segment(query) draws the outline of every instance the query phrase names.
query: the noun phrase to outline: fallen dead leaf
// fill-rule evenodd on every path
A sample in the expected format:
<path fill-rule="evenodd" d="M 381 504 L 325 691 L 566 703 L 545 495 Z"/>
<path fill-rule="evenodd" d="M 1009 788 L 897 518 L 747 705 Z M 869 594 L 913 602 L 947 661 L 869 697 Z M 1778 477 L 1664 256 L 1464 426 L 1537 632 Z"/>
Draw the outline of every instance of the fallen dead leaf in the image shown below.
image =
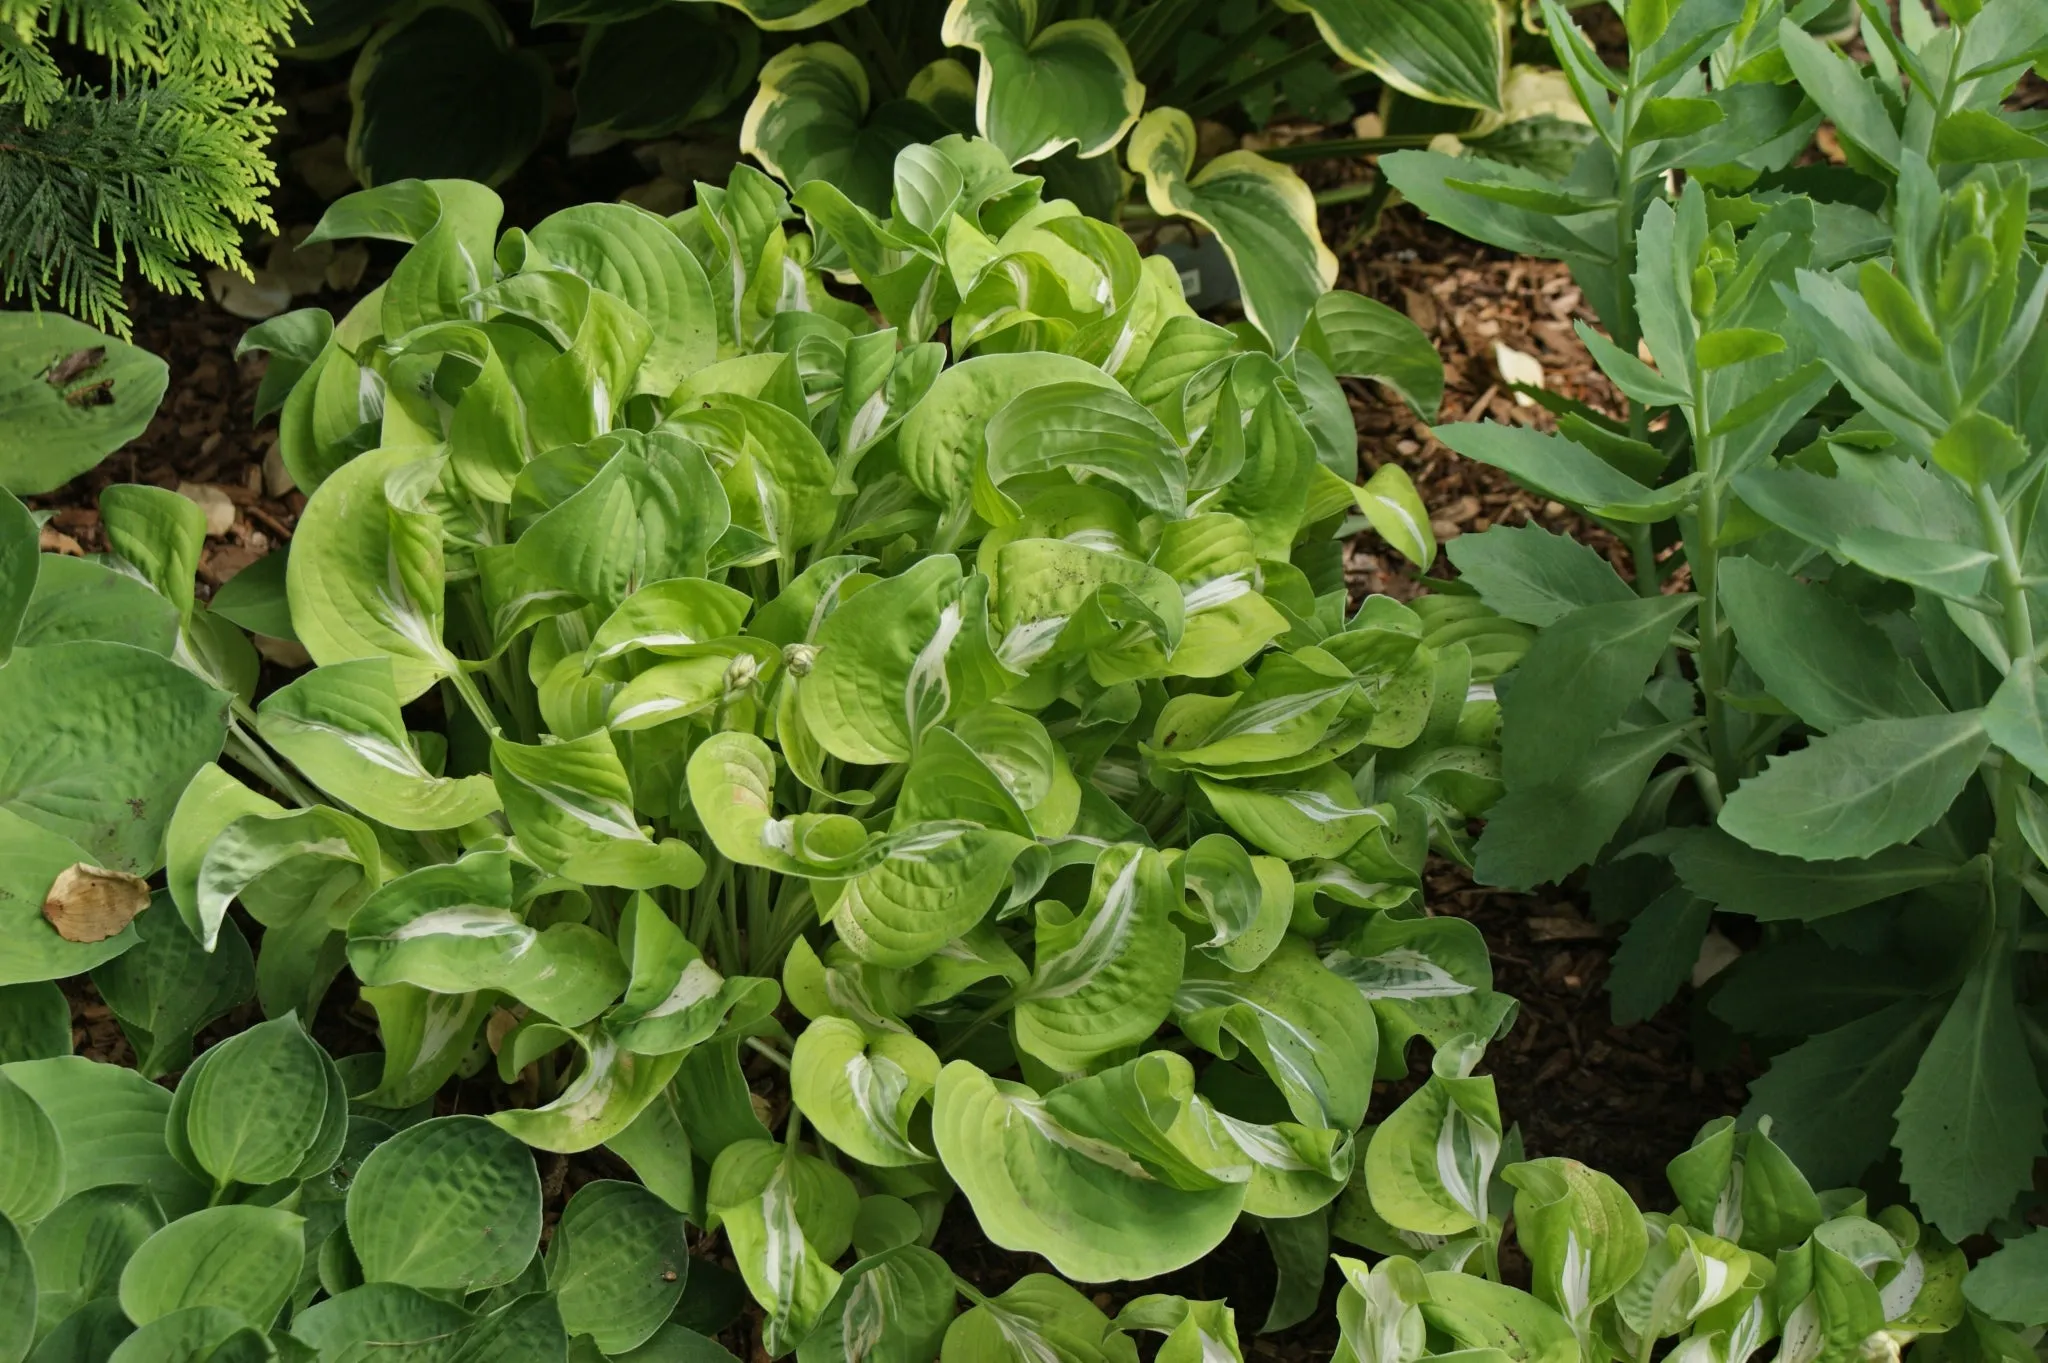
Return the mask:
<path fill-rule="evenodd" d="M 1532 916 L 1527 921 L 1530 936 L 1537 941 L 1588 941 L 1603 940 L 1607 935 L 1601 925 L 1580 918 L 1563 916 Z"/>
<path fill-rule="evenodd" d="M 278 443 L 272 442 L 265 454 L 261 467 L 261 480 L 264 491 L 273 498 L 281 498 L 296 486 L 292 475 L 284 463 Z"/>
<path fill-rule="evenodd" d="M 354 290 L 360 282 L 369 261 L 369 254 L 367 248 L 358 244 L 352 244 L 338 249 L 324 271 L 324 280 L 328 287 L 335 290 L 345 292 Z"/>
<path fill-rule="evenodd" d="M 1537 388 L 1544 387 L 1545 375 L 1541 362 L 1532 355 L 1496 340 L 1494 348 L 1497 369 L 1505 383 Z M 1515 391 L 1514 400 L 1518 406 L 1528 407 L 1534 405 L 1534 400 L 1523 392 Z"/>
<path fill-rule="evenodd" d="M 264 269 L 255 270 L 252 278 L 245 278 L 229 270 L 216 268 L 208 272 L 207 281 L 211 297 L 231 315 L 249 320 L 262 320 L 278 315 L 291 306 L 292 291 L 289 285 Z"/>
<path fill-rule="evenodd" d="M 83 558 L 85 552 L 76 539 L 51 525 L 45 524 L 40 528 L 39 539 L 39 551 L 47 553 L 54 553 Z"/>
<path fill-rule="evenodd" d="M 360 187 L 347 163 L 346 143 L 337 135 L 290 153 L 289 161 L 293 169 L 322 200 L 333 200 Z"/>
<path fill-rule="evenodd" d="M 252 636 L 253 645 L 262 658 L 280 667 L 290 670 L 301 670 L 311 666 L 312 660 L 308 651 L 298 641 L 281 639 L 255 632 Z"/>
<path fill-rule="evenodd" d="M 41 911 L 61 938 L 74 943 L 100 942 L 118 934 L 148 905 L 151 893 L 143 877 L 77 862 L 60 872 L 47 895 Z"/>
<path fill-rule="evenodd" d="M 1717 930 L 1710 930 L 1704 937 L 1691 974 L 1691 982 L 1694 988 L 1701 987 L 1742 956 L 1741 949 Z"/>
<path fill-rule="evenodd" d="M 205 515 L 207 536 L 218 538 L 226 535 L 232 529 L 237 515 L 236 508 L 226 491 L 216 485 L 181 482 L 176 489 L 177 493 L 199 506 Z"/>

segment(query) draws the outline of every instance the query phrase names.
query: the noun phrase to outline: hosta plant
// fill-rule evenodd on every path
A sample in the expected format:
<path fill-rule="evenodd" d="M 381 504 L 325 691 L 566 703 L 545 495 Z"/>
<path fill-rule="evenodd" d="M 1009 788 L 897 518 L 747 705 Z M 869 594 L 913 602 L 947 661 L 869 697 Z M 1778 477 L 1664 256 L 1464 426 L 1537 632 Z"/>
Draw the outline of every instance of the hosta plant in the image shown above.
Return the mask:
<path fill-rule="evenodd" d="M 1778 1051 L 1749 1108 L 1816 1179 L 1844 1183 L 1881 1167 L 1911 1190 L 1921 1215 L 1950 1237 L 2024 1230 L 2044 1141 L 2040 975 L 2043 824 L 2038 591 L 2038 499 L 2048 446 L 2037 386 L 2045 280 L 2029 240 L 2031 116 L 2004 113 L 1999 102 L 2048 36 L 2048 12 L 2012 3 L 1954 7 L 1950 26 L 1867 15 L 1872 62 L 1862 69 L 1784 19 L 1769 35 L 1751 8 L 1710 61 L 1717 79 L 1780 72 L 1840 134 L 1850 168 L 1756 181 L 1757 164 L 1696 165 L 1680 196 L 1658 190 L 1637 222 L 1627 194 L 1608 206 L 1416 163 L 1418 200 L 1456 224 L 1503 241 L 1541 233 L 1590 278 L 1598 262 L 1559 244 L 1564 236 L 1622 245 L 1627 276 L 1594 298 L 1612 339 L 1582 327 L 1597 362 L 1631 404 L 1626 424 L 1563 402 L 1556 435 L 1482 424 L 1439 427 L 1441 439 L 1610 526 L 1636 550 L 1633 585 L 1588 549 L 1535 528 L 1503 528 L 1459 541 L 1451 557 L 1486 604 L 1540 632 L 1517 671 L 1502 680 L 1504 795 L 1477 849 L 1481 877 L 1518 886 L 1556 879 L 1590 862 L 1595 910 L 1631 920 L 1612 983 L 1619 1018 L 1646 1016 L 1690 974 L 1717 910 L 1757 920 L 1752 949 L 1712 990 L 1709 1013 Z M 1689 4 L 1660 36 L 1629 12 L 1638 50 L 1629 77 L 1585 67 L 1587 98 L 1639 129 L 1663 95 L 1627 113 L 1642 63 L 1693 15 Z"/>

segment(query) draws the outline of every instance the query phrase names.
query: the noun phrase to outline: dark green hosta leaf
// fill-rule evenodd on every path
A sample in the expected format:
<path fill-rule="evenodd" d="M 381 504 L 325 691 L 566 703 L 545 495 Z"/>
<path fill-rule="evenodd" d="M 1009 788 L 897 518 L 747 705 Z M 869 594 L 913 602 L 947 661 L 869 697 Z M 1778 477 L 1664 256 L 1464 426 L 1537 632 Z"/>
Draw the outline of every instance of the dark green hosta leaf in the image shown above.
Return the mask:
<path fill-rule="evenodd" d="M 1039 903 L 1032 980 L 1021 988 L 1015 1023 L 1016 1044 L 1056 1070 L 1076 1071 L 1110 1050 L 1144 1040 L 1168 1016 L 1181 978 L 1185 942 L 1173 920 L 1173 883 L 1157 852 L 1128 843 L 1107 849 L 1095 863 L 1088 903 L 1077 913 L 1052 900 Z"/>
<path fill-rule="evenodd" d="M 0 1064 L 69 1055 L 72 1045 L 70 1005 L 61 989 L 53 983 L 41 981 L 0 986 Z"/>
<path fill-rule="evenodd" d="M 1024 1276 L 998 1297 L 980 1298 L 947 1329 L 940 1363 L 1037 1363 L 1048 1356 L 1077 1363 L 1136 1363 L 1136 1347 L 1091 1300 L 1067 1283 L 1048 1274 L 1036 1273 Z"/>
<path fill-rule="evenodd" d="M 1304 939 L 1289 936 L 1263 965 L 1245 974 L 1195 956 L 1190 958 L 1173 1003 L 1177 1023 L 1199 1044 L 1227 1059 L 1244 1046 L 1285 1096 L 1296 1121 L 1308 1126 L 1353 1131 L 1364 1120 L 1379 1048 L 1373 1008 L 1350 981 L 1325 967 Z"/>
<path fill-rule="evenodd" d="M 1596 551 L 1572 539 L 1533 525 L 1521 527 L 1498 526 L 1476 535 L 1461 535 L 1445 549 L 1462 579 L 1476 588 L 1488 607 L 1511 619 L 1541 628 L 1580 608 L 1626 600 L 1632 589 Z"/>
<path fill-rule="evenodd" d="M 210 1207 L 170 1223 L 136 1249 L 121 1273 L 118 1295 L 124 1312 L 140 1326 L 191 1308 L 217 1307 L 244 1321 L 268 1321 L 277 1317 L 298 1277 L 304 1248 L 301 1217 L 275 1208 L 241 1205 Z"/>
<path fill-rule="evenodd" d="M 402 829 L 453 829 L 497 810 L 499 797 L 486 776 L 446 778 L 430 772 L 406 730 L 400 710 L 391 658 L 377 657 L 338 662 L 312 670 L 266 698 L 260 707 L 258 728 L 267 742 L 324 790 L 378 822 Z"/>
<path fill-rule="evenodd" d="M 1482 0 L 1456 0 L 1447 4 L 1418 0 L 1372 3 L 1368 0 L 1286 0 L 1284 8 L 1311 13 L 1325 41 L 1349 63 L 1372 70 L 1397 90 L 1429 100 L 1484 109 L 1500 109 L 1504 71 L 1500 12 Z"/>
<path fill-rule="evenodd" d="M 1201 1191 L 1185 1191 L 1158 1180 L 1120 1147 L 1063 1126 L 1029 1087 L 990 1078 L 965 1061 L 953 1061 L 940 1073 L 932 1125 L 941 1159 L 968 1198 L 985 1233 L 1003 1248 L 1044 1254 L 1065 1276 L 1088 1282 L 1148 1277 L 1191 1263 L 1219 1243 L 1242 1207 L 1245 1185 L 1227 1183 Z"/>
<path fill-rule="evenodd" d="M 50 491 L 90 469 L 115 450 L 143 432 L 165 394 L 169 375 L 164 360 L 55 312 L 11 311 L 0 322 L 0 422 L 9 432 L 8 448 L 0 460 L 0 489 L 20 495 Z"/>
<path fill-rule="evenodd" d="M 0 762 L 0 808 L 76 842 L 97 866 L 145 874 L 161 865 L 161 842 L 179 794 L 201 765 L 219 754 L 225 731 L 227 697 L 167 658 L 119 643 L 78 642 L 19 649 L 0 673 L 0 713 L 40 718 L 19 730 Z"/>
<path fill-rule="evenodd" d="M 324 1173 L 339 1154 L 346 1133 L 347 1097 L 341 1078 L 328 1054 L 306 1034 L 296 1018 L 288 1015 L 238 1034 L 208 1050 L 183 1076 L 168 1119 L 171 1149 L 221 1190 L 235 1183 L 260 1186 Z"/>
<path fill-rule="evenodd" d="M 908 146 L 935 141 L 950 130 L 937 113 L 915 99 L 896 99 L 872 108 L 868 73 L 855 55 L 835 42 L 798 43 L 780 51 L 762 67 L 757 91 L 747 113 L 741 137 L 742 148 L 793 190 L 813 180 L 827 180 L 860 207 L 879 215 L 890 211 L 897 155 Z"/>
<path fill-rule="evenodd" d="M 564 1207 L 548 1251 L 548 1286 L 557 1296 L 564 1326 L 573 1334 L 589 1334 L 607 1354 L 625 1353 L 650 1339 L 668 1318 L 682 1294 L 689 1263 L 683 1218 L 642 1186 L 601 1179 L 580 1187 Z"/>
<path fill-rule="evenodd" d="M 40 910 L 56 878 L 73 864 L 93 862 L 93 855 L 74 842 L 6 810 L 0 809 L 0 924 L 0 981 L 10 985 L 60 979 L 92 968 L 127 951 L 139 939 L 132 924 L 99 942 L 73 943 L 61 937 Z"/>
<path fill-rule="evenodd" d="M 1951 1240 L 1960 1240 L 2002 1217 L 2026 1185 L 2044 1133 L 2042 1089 L 2028 1050 L 2016 996 L 2012 953 L 1996 943 L 1979 958 L 1930 1041 L 1897 1110 L 1898 1130 L 1893 1142 L 1901 1154 L 1902 1174 L 1920 1208 Z"/>
<path fill-rule="evenodd" d="M 538 142 L 545 120 L 551 82 L 545 61 L 532 53 L 515 49 L 502 19 L 483 6 L 443 2 L 379 31 L 359 54 L 350 84 L 356 110 L 348 141 L 349 166 L 366 185 L 381 185 L 413 176 L 465 177 L 495 184 L 510 175 Z M 478 261 L 488 283 L 488 264 Z"/>
<path fill-rule="evenodd" d="M 1908 845 L 1888 847 L 1865 859 L 1829 862 L 1775 855 L 1746 846 L 1717 829 L 1685 830 L 1670 854 L 1672 864 L 1688 888 L 1726 910 L 1768 921 L 1817 919 L 1844 912 L 1921 887 L 1955 878 L 1963 868 L 1936 853 Z"/>
<path fill-rule="evenodd" d="M 18 1063 L 0 1067 L 0 1075 L 28 1094 L 55 1130 L 64 1157 L 60 1185 L 66 1198 L 100 1186 L 130 1184 L 146 1187 L 167 1214 L 181 1215 L 205 1203 L 206 1189 L 171 1153 L 164 1136 L 173 1095 L 133 1071 L 70 1056 Z"/>
<path fill-rule="evenodd" d="M 1280 356 L 1292 350 L 1319 299 L 1334 285 L 1337 263 L 1319 236 L 1312 193 L 1292 170 L 1250 152 L 1225 152 L 1191 175 L 1197 148 L 1194 125 L 1187 115 L 1175 109 L 1157 109 L 1146 116 L 1133 133 L 1125 155 L 1133 169 L 1143 176 L 1153 211 L 1165 216 L 1186 216 L 1215 232 L 1228 252 L 1242 291 L 1247 314 Z"/>
<path fill-rule="evenodd" d="M 1816 741 L 1800 751 L 1775 758 L 1761 775 L 1743 783 L 1724 806 L 1718 823 L 1724 830 L 1760 850 L 1815 860 L 1867 857 L 1915 836 L 1939 819 L 1970 779 L 1989 744 L 1979 711 L 1954 715 L 1861 721 Z"/>
<path fill-rule="evenodd" d="M 976 108 L 982 131 L 1012 162 L 1041 160 L 1071 144 L 1083 158 L 1098 155 L 1122 140 L 1143 107 L 1144 89 L 1132 69 L 1131 59 L 1115 29 L 1100 19 L 1073 19 L 1041 25 L 1037 0 L 957 0 L 947 11 L 940 37 L 947 45 L 972 49 L 981 58 Z"/>
<path fill-rule="evenodd" d="M 758 65 L 759 35 L 751 24 L 723 23 L 680 7 L 665 7 L 629 18 L 592 24 L 583 34 L 575 92 L 576 121 L 571 142 L 608 143 L 616 138 L 656 138 L 723 112 L 753 81 Z M 696 97 L 687 102 L 675 98 L 674 88 L 690 89 Z"/>
<path fill-rule="evenodd" d="M 427 1291 L 472 1291 L 513 1281 L 527 1265 L 537 1248 L 541 1219 L 541 1187 L 532 1157 L 519 1141 L 476 1116 L 435 1118 L 403 1130 L 375 1150 L 358 1171 L 347 1198 L 347 1229 L 366 1282 L 398 1282 Z"/>
<path fill-rule="evenodd" d="M 46 1327 L 68 1319 L 92 1302 L 116 1298 L 123 1269 L 136 1250 L 165 1224 L 165 1216 L 145 1189 L 124 1184 L 90 1189 L 65 1201 L 36 1225 L 27 1242 L 36 1270 L 37 1309 L 33 1319 Z"/>
<path fill-rule="evenodd" d="M 1940 714 L 1943 706 L 1886 634 L 1840 599 L 1747 557 L 1723 561 L 1716 587 L 1749 665 L 1755 668 L 1771 693 L 1801 718 L 1824 732 L 1860 720 Z"/>
<path fill-rule="evenodd" d="M 254 957 L 239 928 L 227 920 L 210 953 L 195 939 L 162 891 L 153 911 L 138 915 L 134 925 L 141 942 L 133 949 L 93 970 L 93 983 L 120 1023 L 136 1053 L 136 1068 L 154 1079 L 185 1066 L 191 1060 L 193 1036 L 210 1022 L 253 997 L 256 982 Z M 65 1047 L 58 1054 L 69 1053 L 67 1024 Z"/>

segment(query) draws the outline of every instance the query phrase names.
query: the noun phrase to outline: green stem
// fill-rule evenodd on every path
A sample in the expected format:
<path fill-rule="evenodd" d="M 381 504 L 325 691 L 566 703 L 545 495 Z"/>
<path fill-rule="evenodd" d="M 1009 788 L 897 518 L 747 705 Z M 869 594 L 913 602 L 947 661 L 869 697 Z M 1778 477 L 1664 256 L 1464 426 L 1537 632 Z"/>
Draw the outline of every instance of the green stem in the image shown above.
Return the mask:
<path fill-rule="evenodd" d="M 475 680 L 458 665 L 447 675 L 451 685 L 488 735 L 495 738 L 501 735 L 502 729 L 496 716 L 476 685 Z"/>
<path fill-rule="evenodd" d="M 273 789 L 301 808 L 310 808 L 326 803 L 304 787 L 275 761 L 255 737 L 246 731 L 237 717 L 230 717 L 225 748 L 235 760 L 271 785 Z"/>
<path fill-rule="evenodd" d="M 1426 148 L 1437 134 L 1402 134 L 1363 138 L 1342 138 L 1298 143 L 1261 150 L 1259 154 L 1266 159 L 1286 163 L 1338 158 L 1350 158 L 1400 150 Z"/>
<path fill-rule="evenodd" d="M 2005 647 L 2014 665 L 2034 654 L 2035 645 L 2023 569 L 2008 520 L 1993 489 L 1981 483 L 1975 493 L 1984 535 L 1996 555 L 1996 582 Z M 1998 871 L 2017 879 L 2029 870 L 2033 857 L 2019 829 L 2019 805 L 2021 793 L 2030 780 L 2029 773 L 2009 755 L 2001 755 L 1992 785 L 1996 824 L 1993 856 Z"/>
<path fill-rule="evenodd" d="M 769 1044 L 757 1037 L 744 1037 L 744 1044 L 750 1049 L 786 1072 L 791 1069 L 791 1060 Z"/>

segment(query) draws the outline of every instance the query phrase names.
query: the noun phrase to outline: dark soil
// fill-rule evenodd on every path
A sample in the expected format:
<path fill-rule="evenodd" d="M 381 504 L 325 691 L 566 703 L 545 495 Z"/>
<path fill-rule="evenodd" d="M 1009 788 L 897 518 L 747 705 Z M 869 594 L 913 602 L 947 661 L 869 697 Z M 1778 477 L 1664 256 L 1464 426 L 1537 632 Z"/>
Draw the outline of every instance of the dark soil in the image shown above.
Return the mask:
<path fill-rule="evenodd" d="M 1646 1209 L 1671 1206 L 1661 1170 L 1705 1121 L 1740 1109 L 1746 1072 L 1702 1073 L 1689 1040 L 1689 990 L 1652 1020 L 1624 1029 L 1611 1025 L 1603 987 L 1616 930 L 1592 923 L 1572 890 L 1532 898 L 1478 887 L 1457 867 L 1440 866 L 1430 879 L 1429 909 L 1474 920 L 1492 948 L 1499 987 L 1523 1001 L 1519 1023 L 1489 1054 L 1505 1118 L 1519 1123 L 1529 1155 L 1570 1155 L 1611 1173 Z M 93 472 L 37 503 L 56 508 L 43 548 L 72 554 L 103 549 L 95 503 L 100 488 L 117 481 L 217 487 L 233 510 L 232 524 L 209 540 L 200 568 L 204 593 L 289 540 L 304 499 L 274 461 L 275 424 L 250 419 L 263 358 L 234 359 L 235 342 L 250 325 L 211 301 L 147 296 L 134 299 L 135 341 L 168 360 L 172 384 L 163 408 L 144 434 Z M 1344 260 L 1340 283 L 1406 311 L 1441 348 L 1447 380 L 1441 419 L 1547 423 L 1542 409 L 1518 404 L 1498 371 L 1497 343 L 1540 360 L 1546 387 L 1613 412 L 1618 403 L 1570 329 L 1587 311 L 1563 266 L 1511 257 L 1446 233 L 1398 207 Z M 1397 461 L 1416 479 L 1441 539 L 1530 520 L 1590 540 L 1628 573 L 1627 555 L 1560 505 L 1521 491 L 1496 472 L 1457 457 L 1430 436 L 1427 424 L 1373 383 L 1350 383 L 1364 472 Z M 1271 1296 L 1274 1273 L 1261 1237 L 1243 1230 L 1206 1261 L 1159 1284 L 1120 1284 L 1099 1299 L 1107 1306 L 1157 1288 L 1232 1301 L 1253 1359 L 1325 1360 L 1336 1335 L 1328 1307 L 1301 1328 L 1252 1340 Z M 509 223 L 529 224 L 551 207 L 583 197 L 609 197 L 647 172 L 620 152 L 596 166 L 542 158 L 507 191 Z M 989 1247 L 959 1203 L 941 1233 L 941 1248 L 962 1275 L 992 1291 L 1046 1264 Z M 127 1043 L 87 981 L 73 982 L 75 1040 L 81 1054 L 112 1063 L 133 1063 Z M 1368 533 L 1349 548 L 1350 575 L 1358 589 L 1412 596 L 1425 585 Z M 323 1040 L 342 1053 L 373 1047 L 373 1027 L 344 978 L 318 1023 Z M 296 140 L 311 144 L 332 132 L 338 109 L 331 86 L 315 85 L 296 102 Z M 556 1194 L 595 1177 L 622 1176 L 622 1167 L 600 1152 L 566 1161 L 546 1156 L 543 1171 Z M 303 179 L 286 169 L 277 207 L 284 230 L 311 225 L 322 205 Z M 323 291 L 293 301 L 340 313 L 396 259 L 397 248 L 373 247 L 368 275 L 349 292 Z M 741 1357 L 758 1357 L 747 1319 L 725 1336 Z M 1341 208 L 1324 223 L 1329 240 L 1345 241 L 1353 222 Z M 1391 1111 L 1406 1085 L 1385 1085 L 1372 1119 Z M 256 1019 L 226 1018 L 201 1043 Z M 775 1073 L 759 1060 L 758 1091 L 776 1086 Z M 267 243 L 249 253 L 261 264 Z"/>

